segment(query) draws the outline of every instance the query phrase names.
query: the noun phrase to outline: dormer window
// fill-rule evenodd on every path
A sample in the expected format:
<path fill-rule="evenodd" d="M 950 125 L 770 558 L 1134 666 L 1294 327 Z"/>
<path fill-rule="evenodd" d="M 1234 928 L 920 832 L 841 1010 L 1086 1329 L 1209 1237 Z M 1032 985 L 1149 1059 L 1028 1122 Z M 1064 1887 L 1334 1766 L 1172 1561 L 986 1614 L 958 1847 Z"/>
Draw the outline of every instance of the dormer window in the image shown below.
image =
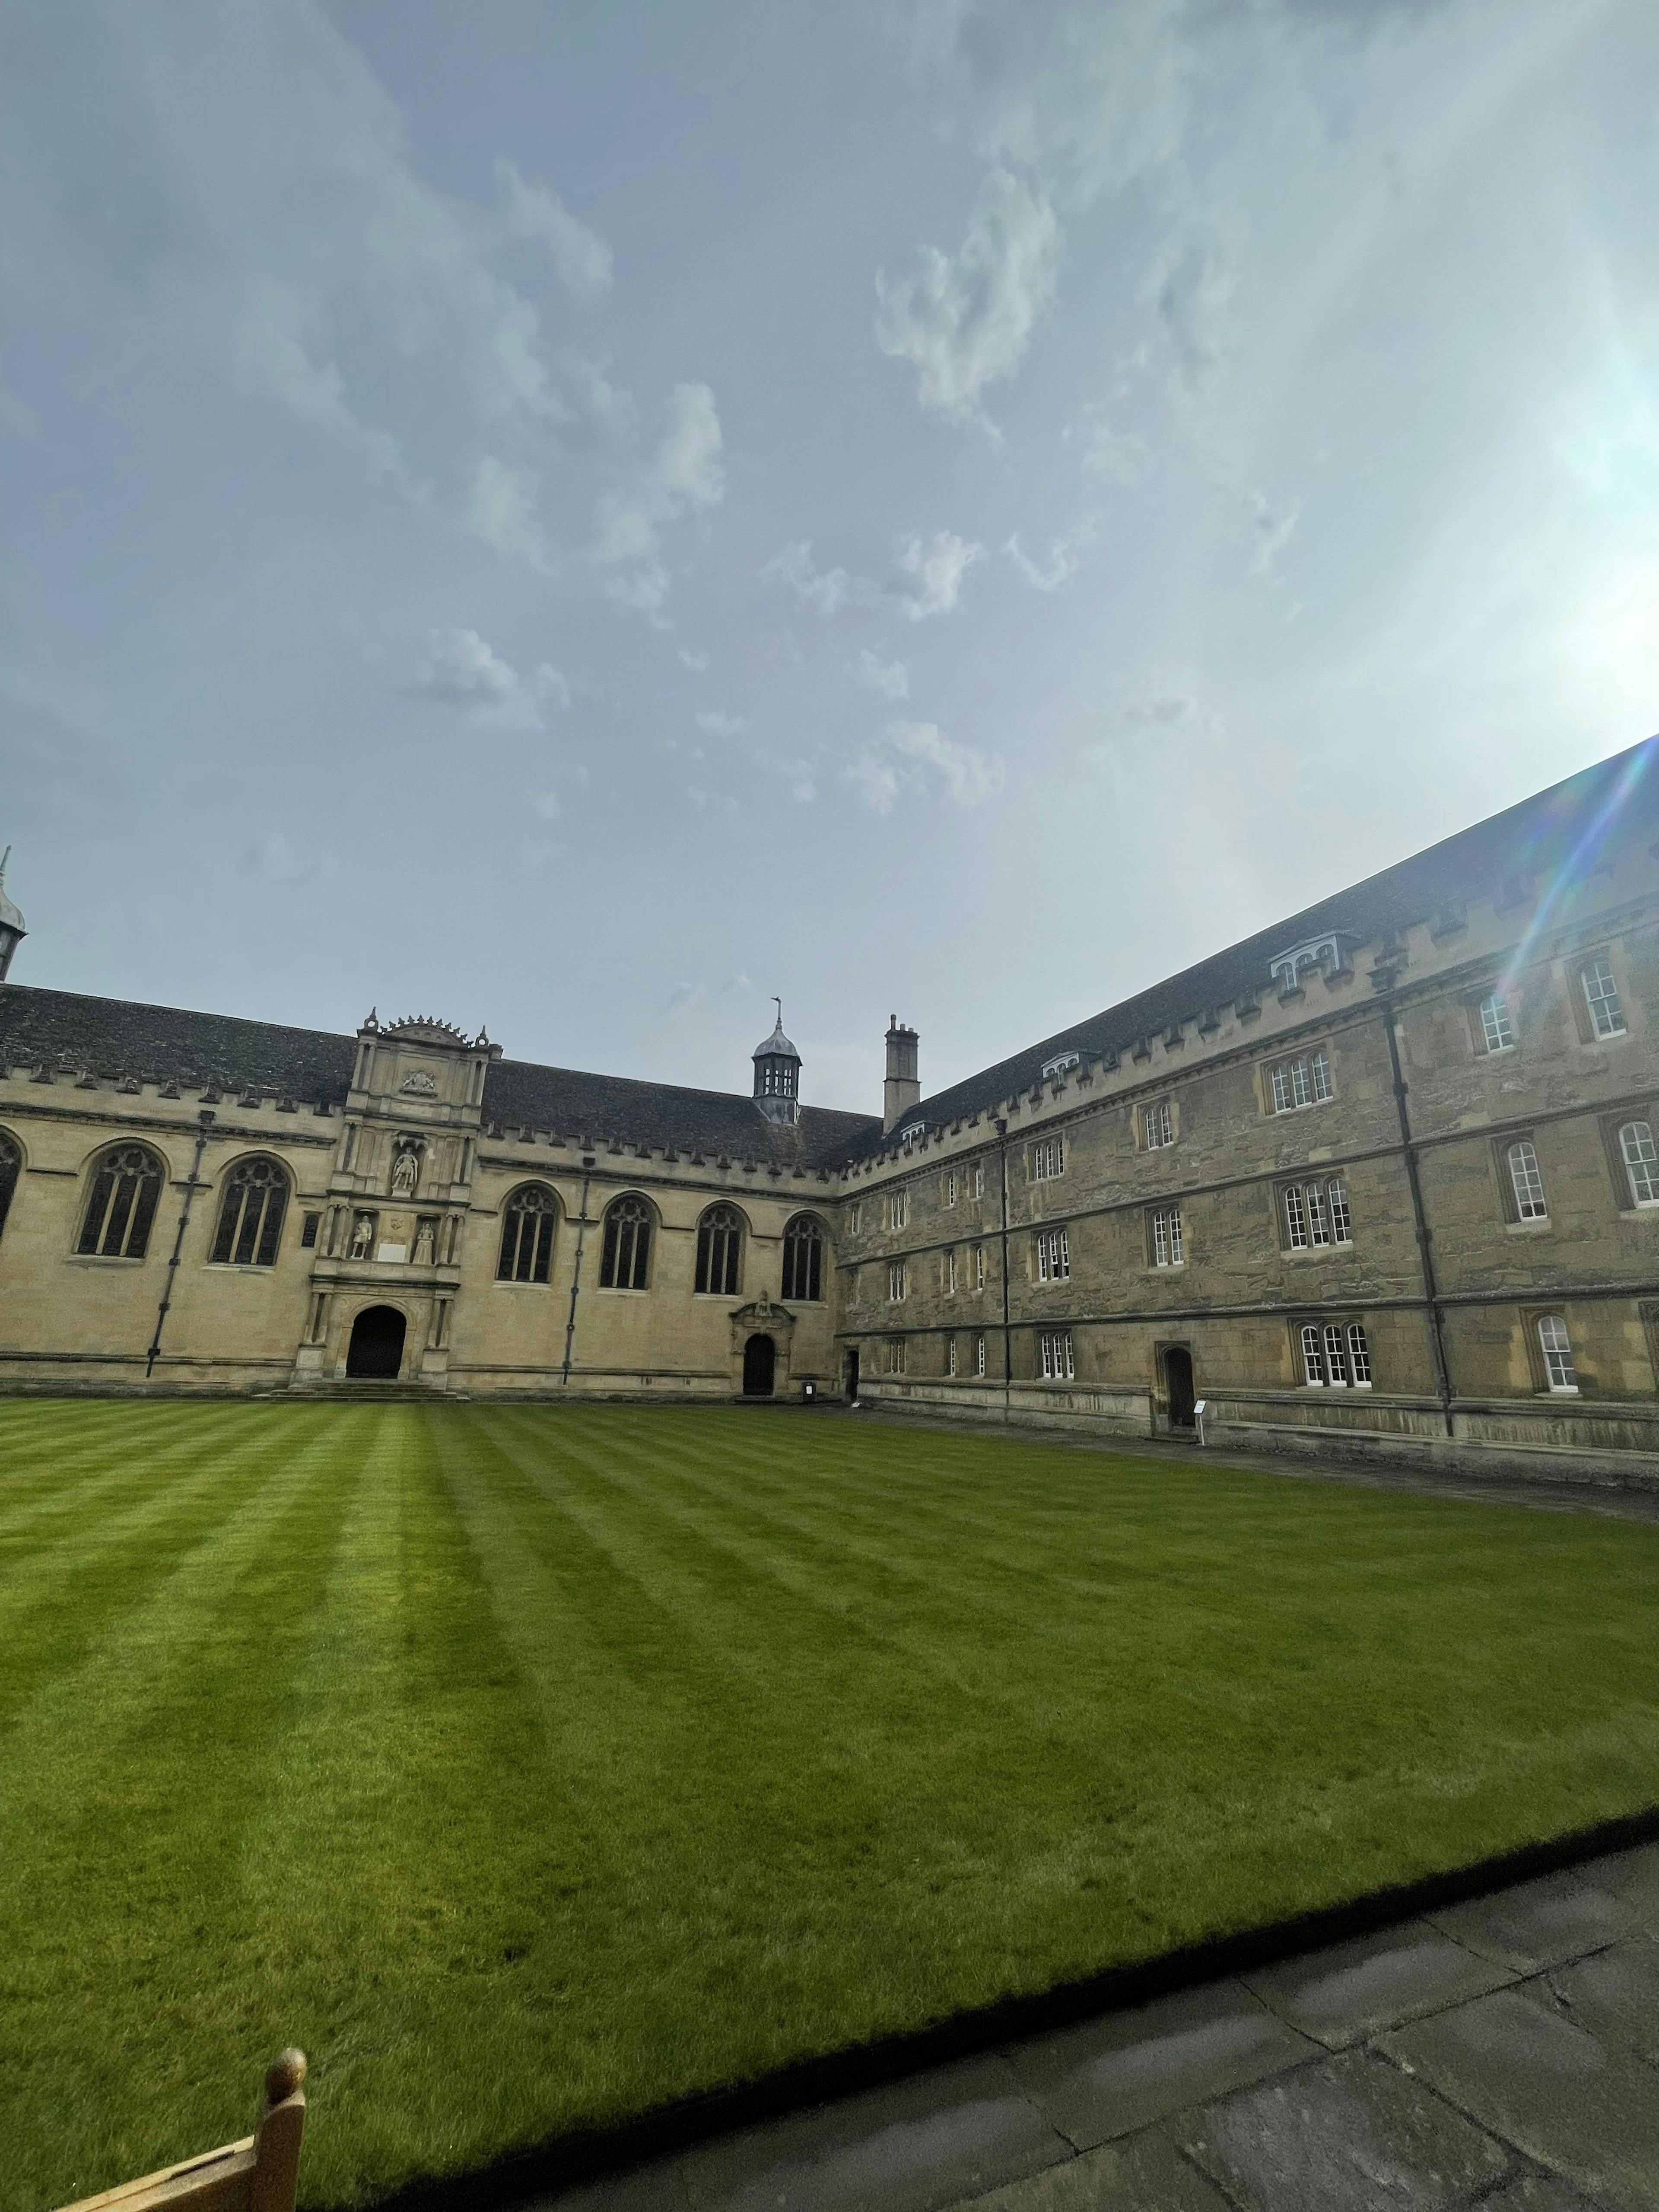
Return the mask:
<path fill-rule="evenodd" d="M 1042 1064 L 1041 1073 L 1043 1081 L 1052 1081 L 1080 1065 L 1081 1053 L 1073 1049 L 1060 1054 Z"/>
<path fill-rule="evenodd" d="M 1329 974 L 1347 969 L 1350 963 L 1346 947 L 1358 941 L 1348 933 L 1332 933 L 1291 948 L 1272 957 L 1268 964 L 1275 989 L 1284 994 L 1297 988 L 1306 975 L 1316 973 Z"/>

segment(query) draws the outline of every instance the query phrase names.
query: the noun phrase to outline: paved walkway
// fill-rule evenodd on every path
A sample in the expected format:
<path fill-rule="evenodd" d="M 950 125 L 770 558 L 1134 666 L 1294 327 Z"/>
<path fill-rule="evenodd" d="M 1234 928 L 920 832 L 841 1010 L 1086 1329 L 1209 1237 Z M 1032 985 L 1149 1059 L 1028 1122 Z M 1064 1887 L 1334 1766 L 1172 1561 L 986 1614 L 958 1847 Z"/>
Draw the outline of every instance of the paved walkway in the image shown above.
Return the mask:
<path fill-rule="evenodd" d="M 533 2212 L 1659 2212 L 1659 1844 L 1650 1844 L 1408 1921 L 1358 1941 L 1018 2043 L 829 2106 L 734 2133 L 635 2172 L 537 2201 Z"/>

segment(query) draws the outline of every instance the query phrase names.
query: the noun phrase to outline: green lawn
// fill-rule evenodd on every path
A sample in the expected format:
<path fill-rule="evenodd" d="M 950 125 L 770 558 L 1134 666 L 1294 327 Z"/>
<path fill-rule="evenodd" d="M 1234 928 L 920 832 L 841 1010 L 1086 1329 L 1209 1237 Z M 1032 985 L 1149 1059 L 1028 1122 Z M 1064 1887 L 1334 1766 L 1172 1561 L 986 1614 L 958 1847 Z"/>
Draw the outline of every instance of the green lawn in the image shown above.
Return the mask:
<path fill-rule="evenodd" d="M 302 2201 L 334 2206 L 792 2059 L 1492 1852 L 1659 1800 L 1659 1528 L 818 1417 L 742 1411 L 0 1402 L 0 2208 L 33 2212 L 245 2130 L 261 2065 L 291 2039 L 313 2062 Z"/>

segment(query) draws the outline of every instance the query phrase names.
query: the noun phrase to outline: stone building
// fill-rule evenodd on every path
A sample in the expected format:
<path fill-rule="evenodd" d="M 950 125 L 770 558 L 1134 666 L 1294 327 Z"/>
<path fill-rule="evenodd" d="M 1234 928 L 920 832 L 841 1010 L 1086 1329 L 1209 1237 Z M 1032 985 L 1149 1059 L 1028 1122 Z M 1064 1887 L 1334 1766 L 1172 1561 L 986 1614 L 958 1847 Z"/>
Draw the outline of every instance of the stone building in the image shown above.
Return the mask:
<path fill-rule="evenodd" d="M 1216 1441 L 1500 1464 L 1516 1454 L 1585 1474 L 1659 1460 L 1659 739 L 1561 784 L 941 1093 L 922 1097 L 915 1030 L 891 1021 L 881 1118 L 805 1106 L 799 1056 L 779 1024 L 757 1049 L 749 1097 L 535 1066 L 436 1020 L 366 1021 L 355 1038 L 6 984 L 0 988 L 0 1389 L 240 1392 L 388 1389 L 495 1396 L 711 1398 L 832 1393 L 1099 1435 L 1196 1434 Z M 24 932 L 0 884 L 0 977 Z"/>

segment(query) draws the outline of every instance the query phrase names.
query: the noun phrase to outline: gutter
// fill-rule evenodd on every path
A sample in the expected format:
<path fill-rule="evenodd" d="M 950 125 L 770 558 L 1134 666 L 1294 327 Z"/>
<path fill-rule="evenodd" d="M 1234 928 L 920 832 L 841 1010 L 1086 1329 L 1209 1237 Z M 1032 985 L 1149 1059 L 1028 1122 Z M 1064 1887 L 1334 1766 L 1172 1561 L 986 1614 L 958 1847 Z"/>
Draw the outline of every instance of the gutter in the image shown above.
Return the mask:
<path fill-rule="evenodd" d="M 998 1139 L 1000 1194 L 1000 1254 L 1003 1367 L 1003 1389 L 1005 1419 L 1011 1418 L 1012 1365 L 1009 1280 L 1009 1200 L 1006 1146 L 1007 1119 L 1000 1117 L 994 1121 Z"/>
<path fill-rule="evenodd" d="M 1443 1313 L 1434 1267 L 1431 1236 L 1421 1188 L 1418 1148 L 1412 1133 L 1405 1081 L 1396 1028 L 1394 998 L 1395 970 L 1384 969 L 1381 980 L 1382 1024 L 1388 1045 L 1402 1150 L 1406 1165 L 1425 1297 L 1428 1315 L 1437 1395 L 1447 1438 L 1455 1437 L 1450 1379 L 1444 1344 Z"/>
<path fill-rule="evenodd" d="M 149 1380 L 160 1354 L 161 1336 L 170 1305 L 195 1192 L 199 1186 L 199 1171 L 210 1128 L 216 1117 L 210 1109 L 198 1112 L 198 1129 L 195 1152 L 181 1209 L 151 1342 L 146 1354 L 145 1379 Z"/>
<path fill-rule="evenodd" d="M 581 1269 L 592 1170 L 596 1164 L 595 1155 L 583 1155 L 584 1175 L 578 1224 L 578 1237 L 574 1258 L 561 1380 L 562 1387 L 568 1387 L 572 1363 L 572 1355 Z"/>

